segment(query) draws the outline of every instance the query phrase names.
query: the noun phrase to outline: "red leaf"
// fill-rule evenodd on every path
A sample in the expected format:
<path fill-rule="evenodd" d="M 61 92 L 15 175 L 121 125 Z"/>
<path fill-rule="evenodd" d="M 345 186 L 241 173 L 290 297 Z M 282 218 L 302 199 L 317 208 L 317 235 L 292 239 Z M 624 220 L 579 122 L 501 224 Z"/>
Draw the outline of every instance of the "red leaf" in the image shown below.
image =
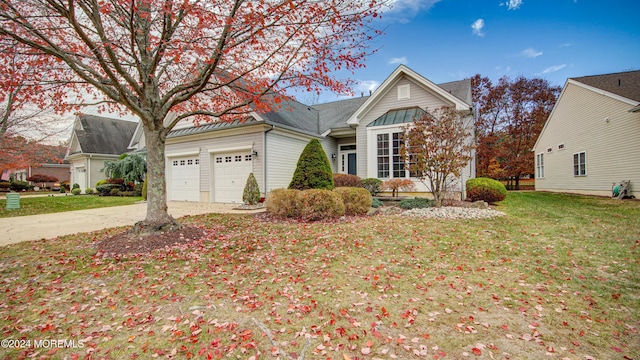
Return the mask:
<path fill-rule="evenodd" d="M 476 355 L 478 356 L 482 354 L 482 351 L 478 348 L 474 347 L 473 349 L 472 347 L 472 352 Z"/>
<path fill-rule="evenodd" d="M 624 351 L 620 348 L 615 346 L 611 346 L 611 349 L 617 352 L 622 352 Z"/>

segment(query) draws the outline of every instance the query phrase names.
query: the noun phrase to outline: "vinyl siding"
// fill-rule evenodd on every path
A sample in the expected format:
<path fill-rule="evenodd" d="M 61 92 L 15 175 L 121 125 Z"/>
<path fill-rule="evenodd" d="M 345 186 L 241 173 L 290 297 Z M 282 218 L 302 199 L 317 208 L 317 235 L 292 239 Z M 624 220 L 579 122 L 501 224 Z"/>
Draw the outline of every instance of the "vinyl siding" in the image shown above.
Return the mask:
<path fill-rule="evenodd" d="M 249 147 L 255 150 L 259 153 L 257 158 L 253 160 L 253 171 L 262 193 L 264 192 L 263 157 L 260 153 L 263 148 L 263 126 L 256 126 L 244 128 L 240 130 L 213 132 L 206 134 L 206 137 L 199 135 L 180 137 L 170 139 L 166 145 L 165 156 L 169 158 L 176 154 L 183 154 L 195 152 L 199 153 L 200 165 L 200 183 L 201 201 L 210 201 L 213 183 L 212 164 L 211 165 L 212 153 L 225 151 L 231 149 L 243 147 Z M 166 163 L 166 170 L 167 178 L 169 178 L 169 160 Z M 167 182 L 167 190 L 171 187 Z"/>
<path fill-rule="evenodd" d="M 267 181 L 266 192 L 279 188 L 287 188 L 290 183 L 297 164 L 298 159 L 303 150 L 311 138 L 301 136 L 297 136 L 287 132 L 276 130 L 267 133 L 266 140 L 266 155 L 268 159 L 267 165 Z"/>
<path fill-rule="evenodd" d="M 610 196 L 612 183 L 630 179 L 634 196 L 640 197 L 640 114 L 627 112 L 633 106 L 598 92 L 592 91 L 571 83 L 568 83 L 536 145 L 533 156 L 544 152 L 544 178 L 536 178 L 536 190 L 568 192 Z M 586 176 L 573 176 L 573 153 L 586 152 Z M 558 150 L 558 144 L 564 144 L 564 150 Z M 553 149 L 549 154 L 548 148 Z"/>

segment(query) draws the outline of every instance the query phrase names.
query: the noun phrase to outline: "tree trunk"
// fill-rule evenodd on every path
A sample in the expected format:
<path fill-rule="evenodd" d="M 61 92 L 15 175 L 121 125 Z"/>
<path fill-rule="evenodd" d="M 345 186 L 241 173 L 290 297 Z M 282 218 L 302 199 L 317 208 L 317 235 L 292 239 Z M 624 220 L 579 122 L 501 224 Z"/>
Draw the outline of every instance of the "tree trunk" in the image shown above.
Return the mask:
<path fill-rule="evenodd" d="M 168 214 L 166 185 L 165 174 L 165 142 L 166 136 L 163 129 L 159 129 L 149 130 L 145 125 L 144 129 L 147 153 L 146 157 L 147 161 L 147 174 L 148 178 L 147 191 L 147 208 L 146 217 L 143 221 L 136 223 L 131 232 L 132 235 L 146 235 L 163 231 L 170 231 L 179 229 L 180 227 L 176 220 Z"/>

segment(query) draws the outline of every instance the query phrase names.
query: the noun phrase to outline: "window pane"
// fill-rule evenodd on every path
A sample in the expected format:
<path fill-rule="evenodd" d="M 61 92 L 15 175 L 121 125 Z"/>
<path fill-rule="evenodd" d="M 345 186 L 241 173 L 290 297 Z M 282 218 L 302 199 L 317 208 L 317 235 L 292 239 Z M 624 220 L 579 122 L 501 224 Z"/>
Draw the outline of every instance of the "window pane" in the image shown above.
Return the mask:
<path fill-rule="evenodd" d="M 377 156 L 378 178 L 385 178 L 389 177 L 389 134 L 377 134 Z"/>
<path fill-rule="evenodd" d="M 393 177 L 396 178 L 405 178 L 405 172 L 404 168 L 405 166 L 403 158 L 400 154 L 401 146 L 403 139 L 403 133 L 397 132 L 393 134 Z"/>

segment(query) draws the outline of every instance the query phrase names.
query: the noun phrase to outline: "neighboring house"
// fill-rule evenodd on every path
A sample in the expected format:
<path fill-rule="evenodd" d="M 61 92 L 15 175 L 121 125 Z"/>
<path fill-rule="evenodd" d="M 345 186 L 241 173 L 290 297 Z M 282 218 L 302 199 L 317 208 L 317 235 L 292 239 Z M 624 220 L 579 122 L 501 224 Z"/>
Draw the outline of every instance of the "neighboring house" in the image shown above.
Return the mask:
<path fill-rule="evenodd" d="M 619 73 L 571 78 L 567 80 L 560 96 L 533 149 L 536 162 L 536 190 L 610 196 L 612 192 L 612 185 L 623 180 L 631 180 L 632 195 L 640 198 L 640 70 Z"/>
<path fill-rule="evenodd" d="M 364 178 L 372 177 L 387 180 L 391 178 L 410 178 L 400 154 L 400 134 L 405 126 L 427 110 L 449 105 L 468 114 L 466 125 L 473 131 L 471 112 L 471 85 L 469 80 L 460 81 L 437 85 L 401 64 L 371 96 L 338 101 L 326 104 L 308 106 L 292 100 L 283 101 L 280 108 L 268 113 L 253 113 L 245 119 L 227 123 L 214 123 L 176 128 L 166 138 L 166 175 L 168 199 L 177 201 L 224 202 L 241 202 L 243 190 L 249 173 L 253 172 L 264 195 L 275 188 L 286 188 L 291 180 L 299 155 L 311 138 L 319 139 L 329 159 L 334 172 L 354 174 Z M 475 153 L 452 190 L 464 195 L 464 183 L 469 178 L 475 177 Z M 142 143 L 140 127 L 131 143 Z M 423 192 L 429 190 L 413 179 L 418 186 L 418 191 Z"/>
<path fill-rule="evenodd" d="M 137 126 L 137 122 L 109 118 L 92 115 L 80 114 L 75 120 L 69 144 L 69 148 L 65 159 L 70 165 L 70 183 L 79 185 L 82 190 L 89 187 L 95 187 L 96 182 L 106 178 L 105 174 L 101 171 L 106 160 L 116 160 L 121 154 L 136 150 L 130 147 Z"/>
<path fill-rule="evenodd" d="M 27 181 L 28 178 L 34 175 L 45 175 L 52 176 L 58 179 L 58 182 L 70 181 L 70 166 L 68 163 L 56 164 L 50 164 L 46 163 L 44 164 L 40 164 L 36 166 L 30 166 L 25 169 L 21 169 L 14 172 L 13 171 L 13 175 L 16 180 Z M 33 185 L 39 185 L 34 183 L 33 183 Z"/>

